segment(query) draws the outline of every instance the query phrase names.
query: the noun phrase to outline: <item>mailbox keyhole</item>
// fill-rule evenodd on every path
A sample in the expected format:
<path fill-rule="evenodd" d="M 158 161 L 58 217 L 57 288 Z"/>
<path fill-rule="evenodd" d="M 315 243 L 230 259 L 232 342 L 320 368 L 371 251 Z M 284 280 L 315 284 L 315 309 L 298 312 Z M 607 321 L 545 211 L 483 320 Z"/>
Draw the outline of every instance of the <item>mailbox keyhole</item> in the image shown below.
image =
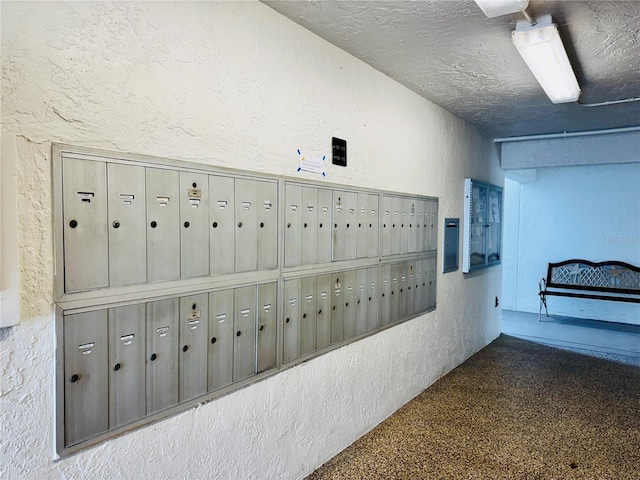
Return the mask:
<path fill-rule="evenodd" d="M 289 323 L 290 322 L 290 318 L 286 318 L 286 323 Z"/>
<path fill-rule="evenodd" d="M 260 228 L 264 228 L 264 224 L 262 221 L 260 224 Z"/>
<path fill-rule="evenodd" d="M 322 222 L 321 224 L 320 222 L 319 227 L 322 228 L 323 226 Z"/>
<path fill-rule="evenodd" d="M 195 182 L 193 182 L 192 185 L 193 188 L 196 188 L 197 187 L 197 183 Z"/>
<path fill-rule="evenodd" d="M 307 316 L 307 315 L 305 312 L 303 315 L 303 318 L 306 318 Z"/>
<path fill-rule="evenodd" d="M 76 228 L 78 223 L 77 222 L 76 220 L 71 220 L 69 224 L 70 227 L 72 228 Z"/>
<path fill-rule="evenodd" d="M 189 348 L 188 345 L 184 345 L 182 349 L 183 352 L 187 352 Z"/>
<path fill-rule="evenodd" d="M 117 229 L 118 228 L 120 227 L 120 222 L 116 220 L 116 221 L 113 222 L 113 227 Z"/>
<path fill-rule="evenodd" d="M 121 368 L 121 364 L 120 363 L 116 363 L 113 368 L 114 371 L 117 371 Z"/>
<path fill-rule="evenodd" d="M 322 314 L 322 310 L 321 308 L 318 312 L 319 315 Z"/>
<path fill-rule="evenodd" d="M 211 343 L 214 344 L 215 344 L 217 340 L 216 337 L 212 337 L 211 339 Z"/>
<path fill-rule="evenodd" d="M 190 223 L 187 221 L 185 223 L 184 221 L 184 226 L 185 228 L 189 228 Z"/>
<path fill-rule="evenodd" d="M 75 374 L 70 377 L 70 382 L 72 383 L 76 383 L 79 379 L 79 375 Z"/>
<path fill-rule="evenodd" d="M 241 335 L 241 331 L 238 331 L 236 335 L 238 336 L 236 337 L 240 337 Z"/>
<path fill-rule="evenodd" d="M 305 223 L 304 224 L 304 228 L 307 228 L 307 225 L 309 224 Z"/>
<path fill-rule="evenodd" d="M 152 221 L 150 225 L 152 228 L 156 228 L 157 227 L 157 223 L 156 221 Z"/>
<path fill-rule="evenodd" d="M 192 310 L 196 310 L 197 306 L 195 303 L 193 304 L 192 305 Z"/>
<path fill-rule="evenodd" d="M 218 224 L 217 222 L 213 222 L 212 226 L 213 228 L 217 228 Z"/>
<path fill-rule="evenodd" d="M 243 222 L 239 222 L 238 224 L 238 228 L 241 228 L 243 224 L 241 223 Z"/>
<path fill-rule="evenodd" d="M 151 353 L 150 359 L 151 361 L 155 361 L 157 358 L 157 354 L 153 353 L 152 355 Z"/>
<path fill-rule="evenodd" d="M 260 325 L 259 330 L 262 331 L 264 330 L 264 325 Z"/>

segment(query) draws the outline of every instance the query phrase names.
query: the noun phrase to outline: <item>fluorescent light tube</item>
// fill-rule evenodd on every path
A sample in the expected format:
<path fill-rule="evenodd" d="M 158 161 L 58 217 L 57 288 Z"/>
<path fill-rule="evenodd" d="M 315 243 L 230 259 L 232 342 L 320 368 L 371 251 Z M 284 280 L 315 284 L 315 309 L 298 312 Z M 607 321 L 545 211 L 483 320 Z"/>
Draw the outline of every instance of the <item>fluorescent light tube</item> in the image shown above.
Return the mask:
<path fill-rule="evenodd" d="M 559 35 L 557 26 L 553 23 L 550 14 L 536 19 L 536 24 L 532 26 L 528 21 L 518 21 L 516 28 L 512 33 L 512 40 L 518 51 L 550 99 L 554 104 L 578 101 L 580 93 L 580 88 Z"/>
<path fill-rule="evenodd" d="M 487 17 L 491 18 L 504 15 L 522 11 L 528 7 L 529 0 L 475 0 L 476 3 Z"/>

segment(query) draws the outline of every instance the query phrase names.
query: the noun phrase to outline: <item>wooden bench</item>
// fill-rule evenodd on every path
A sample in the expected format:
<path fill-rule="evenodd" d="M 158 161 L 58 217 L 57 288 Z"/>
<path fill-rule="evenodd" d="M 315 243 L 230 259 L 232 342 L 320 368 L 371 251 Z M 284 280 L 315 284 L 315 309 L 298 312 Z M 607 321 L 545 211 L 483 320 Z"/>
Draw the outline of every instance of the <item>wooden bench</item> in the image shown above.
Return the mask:
<path fill-rule="evenodd" d="M 549 263 L 546 278 L 542 278 L 539 283 L 539 293 L 540 299 L 539 322 L 543 305 L 548 318 L 547 297 L 552 296 L 581 298 L 632 303 L 640 303 L 640 268 L 621 261 L 609 261 L 596 263 L 579 259 L 573 259 L 557 263 Z"/>

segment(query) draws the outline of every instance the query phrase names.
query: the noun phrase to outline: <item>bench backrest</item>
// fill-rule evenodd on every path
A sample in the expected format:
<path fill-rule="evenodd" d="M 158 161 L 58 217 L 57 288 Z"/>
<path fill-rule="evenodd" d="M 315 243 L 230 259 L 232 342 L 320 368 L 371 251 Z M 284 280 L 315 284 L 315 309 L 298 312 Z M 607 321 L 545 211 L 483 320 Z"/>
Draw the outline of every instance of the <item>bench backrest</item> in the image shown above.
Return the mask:
<path fill-rule="evenodd" d="M 640 293 L 640 268 L 621 261 L 609 261 L 596 263 L 579 259 L 574 259 L 556 263 L 549 263 L 546 282 L 547 287 L 566 288 L 593 291 L 636 294 Z"/>

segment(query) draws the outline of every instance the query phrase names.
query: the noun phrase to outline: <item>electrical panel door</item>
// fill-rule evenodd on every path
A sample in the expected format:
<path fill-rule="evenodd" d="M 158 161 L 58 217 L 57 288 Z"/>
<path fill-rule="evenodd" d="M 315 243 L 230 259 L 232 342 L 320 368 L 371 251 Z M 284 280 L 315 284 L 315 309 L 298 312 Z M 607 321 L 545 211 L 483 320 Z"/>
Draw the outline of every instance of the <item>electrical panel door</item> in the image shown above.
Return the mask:
<path fill-rule="evenodd" d="M 108 369 L 107 310 L 98 311 L 64 316 L 64 341 L 65 445 L 72 445 L 106 430 L 108 426 Z"/>
<path fill-rule="evenodd" d="M 275 269 L 277 266 L 278 252 L 277 234 L 278 235 L 277 221 L 278 217 L 277 184 L 276 182 L 257 181 L 258 189 L 257 220 L 257 229 L 258 233 L 257 242 L 257 269 L 262 270 Z"/>
<path fill-rule="evenodd" d="M 234 289 L 227 289 L 209 293 L 209 331 L 208 354 L 208 391 L 214 391 L 231 384 L 233 380 L 234 314 Z"/>
<path fill-rule="evenodd" d="M 180 350 L 179 357 L 179 375 L 180 401 L 184 401 L 207 393 L 208 335 L 208 294 L 199 294 L 180 298 L 179 334 L 180 338 L 179 346 Z"/>
<path fill-rule="evenodd" d="M 302 259 L 301 263 L 304 265 L 316 264 L 318 261 L 318 210 L 317 206 L 318 198 L 318 190 L 313 187 L 304 187 L 302 193 L 301 215 L 302 223 Z"/>
<path fill-rule="evenodd" d="M 316 286 L 317 290 L 316 303 L 317 313 L 316 317 L 317 335 L 316 337 L 317 349 L 322 349 L 328 347 L 331 342 L 331 302 L 332 298 L 331 287 L 331 275 L 325 274 L 316 277 Z"/>
<path fill-rule="evenodd" d="M 318 188 L 318 201 L 317 199 L 318 210 L 317 214 L 318 232 L 317 242 L 318 246 L 318 256 L 317 260 L 319 264 L 331 262 L 332 258 L 332 190 Z"/>
<path fill-rule="evenodd" d="M 147 415 L 156 412 L 177 404 L 179 400 L 178 373 L 178 299 L 169 299 L 151 302 L 146 305 L 147 323 L 146 348 L 147 356 L 146 383 L 146 393 Z"/>
<path fill-rule="evenodd" d="M 277 325 L 276 321 L 277 317 L 277 282 L 258 285 L 257 290 L 258 300 L 257 309 L 258 342 L 257 349 L 257 374 L 276 367 L 277 337 Z"/>
<path fill-rule="evenodd" d="M 64 278 L 65 292 L 73 292 L 109 286 L 108 252 L 106 163 L 64 158 L 62 168 L 63 181 L 64 265 Z"/>
<path fill-rule="evenodd" d="M 234 371 L 233 378 L 234 382 L 244 379 L 254 374 L 256 370 L 256 286 L 248 286 L 235 289 L 234 297 L 235 307 L 234 330 Z"/>
<path fill-rule="evenodd" d="M 110 286 L 116 286 L 139 283 L 147 282 L 146 247 L 146 221 L 145 168 L 140 166 L 133 166 L 121 164 L 109 163 L 107 168 L 108 188 L 109 259 L 109 272 Z"/>
<path fill-rule="evenodd" d="M 235 213 L 235 178 L 215 175 L 209 175 L 210 215 L 208 228 L 210 232 L 210 273 L 214 275 L 233 273 L 235 269 L 235 227 L 234 223 Z"/>
<path fill-rule="evenodd" d="M 177 171 L 154 168 L 146 168 L 146 208 L 147 276 L 148 282 L 153 282 L 177 280 L 180 278 L 180 219 L 179 196 L 179 175 Z"/>
<path fill-rule="evenodd" d="M 210 262 L 209 257 L 209 194 L 208 175 L 185 172 L 180 172 L 180 205 L 181 259 L 181 277 L 185 278 L 209 275 Z"/>
<path fill-rule="evenodd" d="M 284 342 L 283 361 L 286 363 L 291 361 L 300 356 L 300 304 L 301 284 L 300 279 L 290 279 L 284 281 Z"/>
<path fill-rule="evenodd" d="M 284 244 L 285 267 L 292 267 L 300 265 L 302 261 L 302 245 L 303 201 L 303 187 L 296 185 L 286 184 L 285 191 L 285 196 L 284 229 L 285 233 Z"/>
<path fill-rule="evenodd" d="M 144 303 L 134 305 L 108 309 L 109 347 L 109 427 L 114 428 L 131 422 L 146 416 L 145 365 L 146 308 Z"/>

